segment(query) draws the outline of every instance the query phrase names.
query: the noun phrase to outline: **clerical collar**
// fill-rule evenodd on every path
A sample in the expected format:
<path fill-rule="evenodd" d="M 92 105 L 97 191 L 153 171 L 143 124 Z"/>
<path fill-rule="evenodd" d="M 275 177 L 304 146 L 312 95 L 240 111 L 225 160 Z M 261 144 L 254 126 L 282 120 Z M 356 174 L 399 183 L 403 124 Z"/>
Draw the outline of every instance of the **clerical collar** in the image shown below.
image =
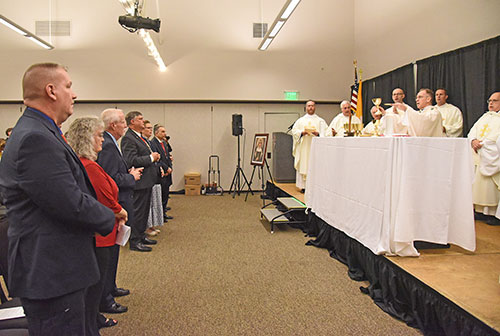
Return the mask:
<path fill-rule="evenodd" d="M 43 112 L 31 107 L 27 107 L 27 109 L 36 113 L 40 115 L 45 118 L 45 119 L 49 121 L 54 125 L 61 135 L 63 134 L 61 129 L 55 122 L 55 121 L 46 114 L 44 113 Z"/>

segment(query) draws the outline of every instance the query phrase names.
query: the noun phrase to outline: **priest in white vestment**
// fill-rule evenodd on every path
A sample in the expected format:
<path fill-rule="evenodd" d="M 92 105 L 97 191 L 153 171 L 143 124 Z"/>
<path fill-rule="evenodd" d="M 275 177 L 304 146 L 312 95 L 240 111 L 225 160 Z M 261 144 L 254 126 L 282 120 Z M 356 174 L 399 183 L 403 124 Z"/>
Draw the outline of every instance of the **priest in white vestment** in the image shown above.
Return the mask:
<path fill-rule="evenodd" d="M 326 122 L 320 117 L 315 114 L 315 101 L 308 101 L 306 104 L 306 114 L 297 120 L 292 127 L 293 145 L 292 153 L 294 157 L 294 166 L 296 170 L 296 186 L 300 189 L 305 189 L 309 159 L 310 149 L 313 137 L 320 136 L 324 136 L 327 126 Z"/>
<path fill-rule="evenodd" d="M 437 107 L 441 114 L 443 119 L 443 123 L 444 131 L 447 137 L 462 137 L 463 127 L 463 117 L 462 113 L 459 108 L 451 104 L 447 103 L 448 95 L 446 90 L 442 88 L 436 90 L 435 95 L 436 104 L 435 107 Z"/>
<path fill-rule="evenodd" d="M 349 116 L 351 116 L 351 124 L 362 124 L 360 119 L 356 116 L 352 114 L 350 104 L 349 102 L 344 100 L 340 105 L 342 113 L 337 115 L 332 121 L 328 127 L 327 131 L 325 132 L 325 136 L 343 137 L 345 132 L 344 125 L 349 123 Z"/>
<path fill-rule="evenodd" d="M 468 139 L 470 140 L 473 151 L 473 155 L 475 168 L 475 177 L 473 185 L 473 199 L 475 212 L 488 216 L 485 221 L 489 224 L 498 224 L 498 220 L 494 216 L 500 218 L 498 206 L 500 199 L 500 96 L 500 92 L 495 92 L 490 97 L 488 101 L 488 111 L 477 121 L 468 133 Z"/>
<path fill-rule="evenodd" d="M 408 111 L 415 111 L 412 107 L 404 102 L 405 95 L 404 91 L 400 88 L 395 88 L 392 93 L 392 98 L 394 103 L 393 106 L 382 112 L 395 117 L 391 121 L 391 127 L 390 134 L 408 134 L 408 121 L 406 113 Z M 404 105 L 404 109 L 393 107 L 397 104 L 401 104 L 400 107 Z"/>
<path fill-rule="evenodd" d="M 371 121 L 363 128 L 362 133 L 366 135 L 380 135 L 384 134 L 384 128 L 383 119 L 382 113 L 378 110 L 376 106 L 373 106 L 370 111 L 371 114 L 373 118 L 373 120 Z"/>

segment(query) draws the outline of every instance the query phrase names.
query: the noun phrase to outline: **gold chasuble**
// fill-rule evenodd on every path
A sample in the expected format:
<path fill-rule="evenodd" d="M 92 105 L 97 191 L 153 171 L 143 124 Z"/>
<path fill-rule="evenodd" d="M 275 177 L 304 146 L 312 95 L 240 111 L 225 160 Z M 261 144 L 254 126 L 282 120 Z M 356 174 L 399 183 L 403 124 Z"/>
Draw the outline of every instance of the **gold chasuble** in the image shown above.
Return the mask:
<path fill-rule="evenodd" d="M 306 114 L 295 122 L 292 129 L 293 145 L 292 153 L 294 157 L 294 166 L 297 172 L 296 179 L 296 184 L 298 188 L 303 189 L 305 188 L 305 182 L 307 174 L 309 160 L 309 156 L 312 139 L 315 135 L 311 132 L 318 132 L 321 137 L 323 136 L 327 128 L 326 122 L 318 116 L 314 114 L 312 115 Z M 302 135 L 303 130 L 309 133 L 308 134 Z"/>
<path fill-rule="evenodd" d="M 471 141 L 475 139 L 479 140 L 483 146 L 476 152 L 472 150 L 475 169 L 475 177 L 473 187 L 473 201 L 476 211 L 488 215 L 495 215 L 500 198 L 500 193 L 499 189 L 500 181 L 500 152 L 499 148 L 500 124 L 500 113 L 490 111 L 485 113 L 474 125 L 468 134 L 468 139 Z"/>

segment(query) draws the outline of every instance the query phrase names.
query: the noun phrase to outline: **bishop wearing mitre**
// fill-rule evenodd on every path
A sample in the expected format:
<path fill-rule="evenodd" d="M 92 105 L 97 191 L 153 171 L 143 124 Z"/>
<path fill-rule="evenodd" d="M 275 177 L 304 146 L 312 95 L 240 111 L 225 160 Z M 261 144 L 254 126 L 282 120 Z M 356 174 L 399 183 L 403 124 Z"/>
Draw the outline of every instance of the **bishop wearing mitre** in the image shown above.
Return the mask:
<path fill-rule="evenodd" d="M 292 127 L 293 145 L 292 153 L 294 157 L 294 166 L 296 170 L 296 186 L 301 190 L 305 189 L 308 166 L 310 150 L 313 137 L 323 136 L 327 128 L 326 122 L 320 117 L 315 114 L 315 101 L 308 100 L 305 107 L 307 113 L 296 121 Z"/>
<path fill-rule="evenodd" d="M 488 216 L 486 220 L 487 224 L 493 224 L 498 225 L 498 221 L 494 218 L 500 218 L 500 209 L 498 209 L 498 204 L 500 200 L 500 99 L 500 92 L 494 92 L 488 101 L 488 111 L 474 124 L 468 134 L 468 138 L 471 143 L 475 168 L 475 177 L 473 185 L 473 198 L 474 208 L 477 213 Z"/>

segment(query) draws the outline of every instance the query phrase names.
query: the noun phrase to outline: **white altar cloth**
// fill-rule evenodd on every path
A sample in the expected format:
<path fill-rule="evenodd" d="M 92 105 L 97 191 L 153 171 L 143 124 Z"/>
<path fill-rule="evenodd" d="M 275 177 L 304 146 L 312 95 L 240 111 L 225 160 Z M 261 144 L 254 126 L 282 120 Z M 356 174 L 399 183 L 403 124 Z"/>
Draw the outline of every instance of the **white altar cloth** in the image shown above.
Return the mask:
<path fill-rule="evenodd" d="M 466 138 L 387 137 L 383 138 L 314 138 L 311 148 L 305 198 L 307 206 L 319 217 L 329 224 L 357 240 L 376 254 L 411 256 L 420 255 L 413 245 L 414 240 L 444 244 L 451 243 L 471 251 L 475 251 L 475 230 L 472 199 L 473 166 L 470 146 Z"/>

